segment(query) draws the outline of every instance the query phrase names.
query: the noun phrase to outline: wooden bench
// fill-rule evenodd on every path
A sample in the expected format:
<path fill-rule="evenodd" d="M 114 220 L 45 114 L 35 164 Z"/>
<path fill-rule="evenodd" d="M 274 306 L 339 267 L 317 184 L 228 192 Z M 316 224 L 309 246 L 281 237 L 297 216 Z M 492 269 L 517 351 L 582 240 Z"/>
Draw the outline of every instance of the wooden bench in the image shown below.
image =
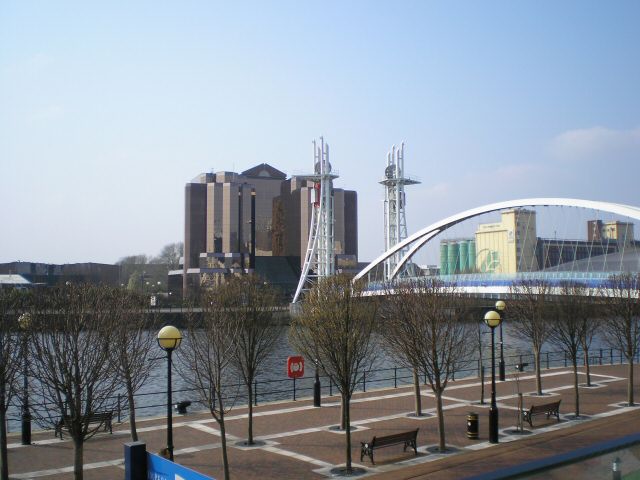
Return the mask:
<path fill-rule="evenodd" d="M 538 415 L 546 414 L 547 420 L 551 415 L 555 415 L 559 423 L 560 420 L 559 415 L 559 408 L 561 401 L 560 399 L 556 402 L 551 402 L 546 404 L 538 405 L 533 405 L 527 410 L 522 409 L 522 419 L 528 422 L 533 429 L 532 421 L 532 417 Z"/>
<path fill-rule="evenodd" d="M 376 449 L 399 444 L 404 444 L 404 451 L 406 451 L 407 447 L 412 447 L 417 456 L 417 439 L 418 429 L 410 431 L 384 436 L 374 436 L 370 443 L 361 442 L 361 456 L 360 461 L 362 462 L 365 455 L 369 457 L 372 464 L 374 464 L 373 453 Z"/>
<path fill-rule="evenodd" d="M 104 426 L 104 431 L 106 432 L 108 428 L 110 434 L 112 434 L 112 427 L 113 411 L 107 411 L 103 412 L 97 412 L 89 414 L 87 418 L 88 424 L 101 424 L 97 427 Z M 60 437 L 62 440 L 62 431 L 65 427 L 64 415 L 60 420 L 56 423 L 54 432 L 56 437 Z"/>

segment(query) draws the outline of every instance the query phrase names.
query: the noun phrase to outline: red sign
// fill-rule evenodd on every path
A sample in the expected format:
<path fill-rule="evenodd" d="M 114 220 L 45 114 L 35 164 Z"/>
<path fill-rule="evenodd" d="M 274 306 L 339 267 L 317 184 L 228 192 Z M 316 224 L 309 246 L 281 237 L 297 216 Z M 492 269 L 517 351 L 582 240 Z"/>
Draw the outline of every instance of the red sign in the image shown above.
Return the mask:
<path fill-rule="evenodd" d="M 287 371 L 288 377 L 293 378 L 298 378 L 303 377 L 304 373 L 304 358 L 301 356 L 289 356 L 287 362 Z"/>

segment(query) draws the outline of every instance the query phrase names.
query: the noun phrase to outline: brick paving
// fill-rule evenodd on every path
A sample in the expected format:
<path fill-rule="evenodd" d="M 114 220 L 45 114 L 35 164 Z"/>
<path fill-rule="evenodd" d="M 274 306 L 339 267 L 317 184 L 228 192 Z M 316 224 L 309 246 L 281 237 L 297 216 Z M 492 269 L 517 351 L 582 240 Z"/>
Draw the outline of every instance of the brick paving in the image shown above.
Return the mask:
<path fill-rule="evenodd" d="M 444 456 L 429 449 L 438 443 L 434 398 L 427 386 L 422 389 L 422 400 L 425 417 L 411 417 L 414 401 L 412 388 L 383 389 L 356 394 L 352 404 L 352 452 L 354 465 L 365 468 L 369 478 L 394 479 L 461 478 L 551 455 L 640 431 L 640 408 L 625 408 L 615 405 L 626 400 L 626 365 L 592 367 L 594 388 L 581 387 L 581 413 L 587 416 L 587 420 L 571 420 L 574 402 L 570 369 L 560 368 L 543 371 L 543 390 L 550 394 L 541 398 L 528 394 L 536 389 L 533 373 L 523 374 L 520 384 L 525 406 L 561 399 L 562 422 L 535 416 L 532 434 L 515 437 L 502 435 L 500 445 L 488 444 L 488 416 L 490 381 L 486 383 L 485 405 L 479 404 L 480 387 L 477 377 L 453 382 L 446 391 L 444 400 L 446 441 L 452 451 Z M 338 397 L 323 398 L 322 408 L 313 408 L 310 399 L 261 405 L 254 409 L 254 435 L 260 446 L 246 449 L 241 443 L 246 437 L 246 407 L 236 408 L 227 416 L 228 452 L 232 479 L 319 479 L 328 478 L 330 469 L 344 463 L 344 433 L 329 429 L 339 423 L 340 410 Z M 51 431 L 33 433 L 34 445 L 21 447 L 19 433 L 9 436 L 9 465 L 11 478 L 72 479 L 73 447 L 68 438 L 57 440 Z M 216 478 L 222 478 L 219 432 L 215 421 L 205 413 L 174 415 L 175 462 Z M 123 478 L 123 444 L 129 441 L 128 424 L 115 425 L 114 434 L 99 434 L 84 445 L 85 479 L 108 480 Z M 373 435 L 382 435 L 418 428 L 418 457 L 398 446 L 375 451 L 375 467 L 366 459 L 360 463 L 360 441 L 370 441 Z M 514 428 L 516 424 L 517 385 L 512 376 L 496 384 L 501 430 Z M 165 418 L 139 420 L 139 435 L 149 451 L 156 452 L 165 446 L 166 439 Z M 478 441 L 466 438 L 466 416 L 471 410 L 480 414 L 480 435 Z"/>

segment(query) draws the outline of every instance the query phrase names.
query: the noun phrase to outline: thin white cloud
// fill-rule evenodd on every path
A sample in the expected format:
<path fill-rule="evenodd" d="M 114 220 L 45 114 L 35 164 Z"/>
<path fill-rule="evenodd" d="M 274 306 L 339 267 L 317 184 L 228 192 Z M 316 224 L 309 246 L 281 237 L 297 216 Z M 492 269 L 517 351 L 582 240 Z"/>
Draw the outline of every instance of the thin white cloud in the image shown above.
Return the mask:
<path fill-rule="evenodd" d="M 628 130 L 616 130 L 599 126 L 590 128 L 570 130 L 555 137 L 550 144 L 550 152 L 553 157 L 566 161 L 579 161 L 604 160 L 611 161 L 628 160 L 632 158 L 640 159 L 640 127 Z"/>

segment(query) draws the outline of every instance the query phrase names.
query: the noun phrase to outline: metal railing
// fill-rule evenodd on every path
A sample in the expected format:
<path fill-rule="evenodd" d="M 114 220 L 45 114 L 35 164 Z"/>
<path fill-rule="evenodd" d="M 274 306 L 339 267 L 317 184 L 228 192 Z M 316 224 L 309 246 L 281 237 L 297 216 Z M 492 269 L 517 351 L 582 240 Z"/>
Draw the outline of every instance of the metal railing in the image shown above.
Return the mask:
<path fill-rule="evenodd" d="M 246 405 L 250 401 L 256 406 L 264 402 L 291 400 L 296 401 L 303 398 L 312 396 L 315 374 L 296 379 L 256 380 L 253 385 L 253 399 L 248 399 L 245 385 L 241 383 L 227 384 L 224 390 L 236 392 L 233 396 L 229 396 L 223 399 L 233 405 Z M 365 392 L 375 388 L 397 388 L 413 385 L 413 372 L 409 367 L 394 366 L 364 372 L 355 391 Z M 136 413 L 137 417 L 163 415 L 166 411 L 167 390 L 159 390 L 134 394 Z M 610 348 L 598 348 L 588 352 L 590 365 L 621 364 L 627 362 L 621 350 Z M 570 355 L 565 350 L 541 352 L 540 359 L 541 369 L 570 367 Z M 490 359 L 484 358 L 482 362 L 478 359 L 470 360 L 464 368 L 456 369 L 451 380 L 480 376 L 482 367 L 490 366 Z M 534 372 L 534 358 L 533 353 L 504 355 L 507 372 L 514 370 L 516 365 L 525 362 L 529 363 L 529 371 Z M 173 403 L 188 400 L 204 409 L 209 408 L 197 398 L 197 390 L 191 388 L 173 389 Z M 112 398 L 115 406 L 114 414 L 119 424 L 127 419 L 129 410 L 126 396 L 123 392 Z M 322 397 L 332 396 L 339 391 L 327 375 L 320 375 Z M 15 432 L 19 427 L 20 417 L 16 415 L 7 415 L 8 426 Z M 585 364 L 584 352 L 580 351 L 577 364 L 581 366 Z M 422 375 L 420 379 L 423 384 L 428 384 L 426 375 Z M 640 353 L 635 357 L 634 362 L 640 362 Z M 145 403 L 146 398 L 152 399 Z M 31 405 L 38 406 L 37 402 Z"/>

